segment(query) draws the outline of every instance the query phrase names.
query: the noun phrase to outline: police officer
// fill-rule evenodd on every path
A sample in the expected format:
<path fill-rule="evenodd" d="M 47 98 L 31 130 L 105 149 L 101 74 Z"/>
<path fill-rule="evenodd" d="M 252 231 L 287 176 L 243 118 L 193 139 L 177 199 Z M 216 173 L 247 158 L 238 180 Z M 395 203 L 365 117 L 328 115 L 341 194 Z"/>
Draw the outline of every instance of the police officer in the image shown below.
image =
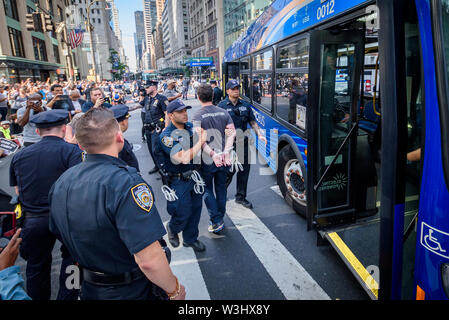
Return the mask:
<path fill-rule="evenodd" d="M 216 80 L 211 80 L 210 83 L 213 89 L 213 103 L 214 105 L 218 105 L 222 99 L 223 97 L 223 91 L 219 88 Z"/>
<path fill-rule="evenodd" d="M 146 139 L 149 151 L 155 165 L 149 172 L 150 175 L 159 171 L 157 164 L 154 157 L 154 151 L 155 145 L 159 139 L 159 134 L 170 122 L 165 120 L 166 118 L 166 108 L 169 102 L 166 97 L 158 93 L 157 89 L 158 85 L 157 81 L 149 80 L 146 84 L 146 91 L 147 95 L 145 97 L 140 103 L 145 110 L 145 119 L 144 123 Z"/>
<path fill-rule="evenodd" d="M 178 99 L 171 102 L 167 108 L 167 113 L 170 119 L 171 123 L 161 134 L 159 144 L 156 148 L 156 152 L 155 156 L 158 157 L 159 149 L 162 150 L 163 164 L 163 169 L 168 176 L 169 186 L 174 191 L 178 198 L 174 201 L 167 201 L 167 210 L 171 217 L 167 227 L 168 238 L 171 244 L 175 247 L 179 247 L 179 240 L 178 233 L 183 231 L 183 246 L 192 248 L 199 253 L 205 250 L 204 244 L 197 239 L 199 232 L 198 227 L 200 219 L 202 207 L 202 200 L 204 189 L 204 183 L 196 170 L 200 168 L 192 163 L 193 158 L 200 153 L 203 144 L 206 140 L 207 135 L 205 130 L 198 128 L 199 137 L 194 135 L 192 128 L 192 124 L 188 121 L 187 109 L 191 108 Z"/>
<path fill-rule="evenodd" d="M 142 178 L 135 168 L 126 165 L 118 156 L 124 144 L 124 138 L 112 111 L 104 108 L 94 108 L 82 116 L 76 125 L 76 137 L 78 142 L 87 152 L 86 160 L 79 165 L 68 170 L 54 185 L 49 194 L 51 212 L 50 217 L 50 229 L 59 235 L 82 269 L 81 299 L 92 300 L 104 300 L 121 299 L 126 300 L 149 299 L 185 299 L 185 290 L 171 271 L 166 255 L 159 241 L 166 232 L 156 207 L 152 190 Z"/>
<path fill-rule="evenodd" d="M 252 204 L 246 199 L 247 191 L 247 187 L 250 169 L 249 145 L 248 132 L 246 132 L 248 128 L 248 124 L 253 128 L 258 136 L 258 138 L 266 144 L 267 140 L 262 133 L 257 123 L 252 109 L 249 103 L 239 98 L 240 92 L 240 85 L 238 81 L 234 80 L 230 80 L 226 85 L 227 98 L 217 106 L 226 110 L 227 110 L 233 121 L 237 132 L 236 141 L 234 144 L 234 150 L 236 153 L 240 163 L 242 164 L 243 169 L 237 173 L 237 192 L 235 197 L 235 201 L 247 208 L 253 208 Z M 233 169 L 228 171 L 226 185 L 229 186 L 236 171 L 234 166 Z"/>
<path fill-rule="evenodd" d="M 125 133 L 127 131 L 129 123 L 128 122 L 128 118 L 130 117 L 129 110 L 129 106 L 123 105 L 117 105 L 111 108 L 111 112 L 112 110 L 115 118 L 119 124 L 122 133 Z M 124 139 L 124 146 L 122 150 L 119 154 L 119 159 L 123 160 L 128 165 L 135 168 L 139 172 L 140 172 L 137 158 L 134 153 L 132 144 L 129 143 L 127 139 Z"/>
<path fill-rule="evenodd" d="M 21 255 L 27 262 L 26 273 L 28 294 L 34 300 L 49 300 L 51 295 L 51 284 L 50 280 L 52 259 L 52 252 L 56 239 L 55 235 L 49 231 L 49 209 L 48 194 L 53 183 L 68 169 L 82 162 L 82 153 L 78 147 L 63 140 L 65 134 L 67 120 L 70 114 L 65 110 L 50 110 L 38 114 L 32 117 L 30 122 L 36 125 L 39 134 L 43 140 L 24 149 L 13 157 L 10 167 L 10 185 L 16 188 L 24 217 L 22 235 L 23 241 L 20 251 Z M 78 292 L 74 290 L 68 290 L 65 285 L 67 266 L 73 264 L 73 260 L 63 245 L 61 249 L 63 259 L 60 274 L 60 286 L 57 299 L 77 299 Z"/>

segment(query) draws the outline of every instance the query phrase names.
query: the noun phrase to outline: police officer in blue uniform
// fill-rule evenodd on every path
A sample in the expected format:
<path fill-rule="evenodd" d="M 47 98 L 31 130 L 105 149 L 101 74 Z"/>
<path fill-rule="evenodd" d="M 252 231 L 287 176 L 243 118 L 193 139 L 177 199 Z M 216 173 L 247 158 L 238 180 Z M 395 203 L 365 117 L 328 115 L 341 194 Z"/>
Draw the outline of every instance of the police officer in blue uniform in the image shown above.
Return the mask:
<path fill-rule="evenodd" d="M 129 106 L 123 105 L 117 105 L 112 107 L 111 110 L 114 114 L 115 118 L 119 124 L 121 130 L 124 134 L 127 131 L 129 123 L 128 124 L 128 119 L 131 115 L 129 113 Z M 124 141 L 124 146 L 122 150 L 119 154 L 119 159 L 123 160 L 126 163 L 130 166 L 135 168 L 139 172 L 140 172 L 137 158 L 134 153 L 132 144 L 126 139 Z"/>
<path fill-rule="evenodd" d="M 201 155 L 201 148 L 207 137 L 206 131 L 200 128 L 198 130 L 199 136 L 193 132 L 192 125 L 188 120 L 187 109 L 191 108 L 178 99 L 171 102 L 166 109 L 171 122 L 169 126 L 161 133 L 159 144 L 156 148 L 155 153 L 157 159 L 160 155 L 160 151 L 162 151 L 162 162 L 161 167 L 168 176 L 169 187 L 174 191 L 177 197 L 176 201 L 167 201 L 167 210 L 171 217 L 167 227 L 168 238 L 171 244 L 175 247 L 179 247 L 179 240 L 178 233 L 183 232 L 183 245 L 187 247 L 192 247 L 195 251 L 200 252 L 205 250 L 204 244 L 197 239 L 199 234 L 198 227 L 201 215 L 204 184 L 198 172 L 200 165 L 196 165 L 191 162 L 201 163 L 201 159 L 195 158 L 199 161 L 192 161 L 196 156 Z"/>
<path fill-rule="evenodd" d="M 159 171 L 154 155 L 154 148 L 159 139 L 160 132 L 168 125 L 168 121 L 166 121 L 166 109 L 169 102 L 167 98 L 157 92 L 158 81 L 149 80 L 146 84 L 146 91 L 147 95 L 145 97 L 140 103 L 145 111 L 145 119 L 144 123 L 146 139 L 149 151 L 155 165 L 149 172 L 150 175 Z"/>
<path fill-rule="evenodd" d="M 267 142 L 258 125 L 252 109 L 249 103 L 239 98 L 240 94 L 240 85 L 238 81 L 234 80 L 230 80 L 226 85 L 226 89 L 227 95 L 226 99 L 219 103 L 217 107 L 227 110 L 233 121 L 237 132 L 236 140 L 234 144 L 234 150 L 236 153 L 239 161 L 242 165 L 243 169 L 237 173 L 237 191 L 235 197 L 236 202 L 250 209 L 254 206 L 246 199 L 248 182 L 250 170 L 250 160 L 248 132 L 244 134 L 248 129 L 248 124 L 254 129 L 260 140 L 266 144 Z M 227 187 L 229 186 L 236 171 L 234 165 L 233 170 L 229 170 L 226 183 Z"/>
<path fill-rule="evenodd" d="M 34 300 L 49 300 L 51 295 L 51 277 L 52 251 L 57 237 L 49 231 L 49 209 L 48 194 L 54 182 L 68 169 L 82 162 L 82 153 L 78 146 L 68 143 L 63 140 L 69 115 L 67 110 L 50 110 L 38 114 L 31 118 L 30 122 L 35 124 L 43 140 L 22 150 L 13 157 L 10 167 L 10 185 L 16 188 L 24 217 L 22 235 L 23 241 L 20 251 L 21 256 L 27 261 L 26 273 L 28 294 Z M 57 299 L 66 300 L 77 299 L 78 291 L 66 289 L 65 282 L 67 277 L 66 270 L 67 266 L 73 264 L 73 260 L 67 250 L 62 246 L 62 262 L 60 276 L 60 286 Z"/>
<path fill-rule="evenodd" d="M 93 108 L 79 119 L 76 125 L 76 140 L 87 152 L 86 160 L 79 165 L 68 170 L 54 185 L 49 194 L 51 212 L 50 217 L 50 229 L 61 237 L 68 249 L 82 269 L 81 299 L 92 300 L 185 299 L 185 289 L 171 271 L 167 257 L 159 241 L 166 232 L 156 207 L 152 190 L 135 169 L 117 158 L 124 144 L 124 138 L 112 111 L 104 108 Z"/>

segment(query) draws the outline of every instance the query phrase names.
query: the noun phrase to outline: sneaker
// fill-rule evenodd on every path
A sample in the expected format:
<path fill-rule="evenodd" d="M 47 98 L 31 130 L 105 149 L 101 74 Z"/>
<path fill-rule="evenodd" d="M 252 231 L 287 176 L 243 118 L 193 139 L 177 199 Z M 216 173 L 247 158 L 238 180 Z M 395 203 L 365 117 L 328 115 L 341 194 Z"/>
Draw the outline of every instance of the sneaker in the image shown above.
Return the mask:
<path fill-rule="evenodd" d="M 190 244 L 183 242 L 183 246 L 186 247 L 192 247 L 195 252 L 201 252 L 205 251 L 206 248 L 204 244 L 198 240 L 196 240 L 196 241 Z"/>
<path fill-rule="evenodd" d="M 208 228 L 208 231 L 211 233 L 217 233 L 221 231 L 222 229 L 223 231 L 224 226 L 224 222 L 222 221 L 216 224 L 213 224 L 211 223 Z"/>
<path fill-rule="evenodd" d="M 245 199 L 236 199 L 235 202 L 242 205 L 247 208 L 250 209 L 254 208 L 253 207 L 252 203 Z"/>

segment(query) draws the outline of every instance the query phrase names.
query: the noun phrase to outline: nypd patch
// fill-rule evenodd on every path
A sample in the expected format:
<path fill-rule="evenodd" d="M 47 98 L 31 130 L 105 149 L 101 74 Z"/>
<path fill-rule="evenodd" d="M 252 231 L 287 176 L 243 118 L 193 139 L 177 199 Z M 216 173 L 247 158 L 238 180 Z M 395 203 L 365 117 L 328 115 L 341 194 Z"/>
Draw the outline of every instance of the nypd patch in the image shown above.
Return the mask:
<path fill-rule="evenodd" d="M 135 202 L 140 207 L 144 210 L 148 212 L 150 212 L 154 202 L 154 199 L 152 193 L 149 188 L 145 183 L 142 183 L 131 188 L 131 192 Z"/>
<path fill-rule="evenodd" d="M 169 148 L 173 147 L 173 142 L 174 142 L 172 137 L 166 136 L 162 138 L 161 141 L 165 146 Z"/>

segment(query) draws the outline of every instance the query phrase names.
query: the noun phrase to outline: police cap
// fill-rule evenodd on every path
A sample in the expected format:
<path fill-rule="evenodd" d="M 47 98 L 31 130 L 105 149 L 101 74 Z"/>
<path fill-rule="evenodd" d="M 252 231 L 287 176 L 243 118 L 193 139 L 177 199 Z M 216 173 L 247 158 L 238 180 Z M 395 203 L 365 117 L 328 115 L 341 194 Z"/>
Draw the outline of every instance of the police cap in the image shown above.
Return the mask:
<path fill-rule="evenodd" d="M 30 120 L 31 123 L 35 124 L 37 128 L 47 128 L 54 127 L 62 125 L 67 124 L 69 115 L 69 112 L 65 110 L 51 110 L 47 111 L 41 112 L 33 116 Z"/>
<path fill-rule="evenodd" d="M 158 85 L 158 81 L 152 80 L 147 80 L 145 83 L 145 87 L 156 86 Z"/>
<path fill-rule="evenodd" d="M 236 80 L 231 80 L 227 82 L 226 86 L 226 90 L 233 89 L 237 87 L 240 87 L 240 85 L 238 81 Z"/>
<path fill-rule="evenodd" d="M 191 109 L 191 106 L 188 106 L 184 104 L 181 100 L 177 99 L 168 104 L 167 109 L 167 113 L 172 113 L 177 111 L 181 111 L 185 109 Z"/>
<path fill-rule="evenodd" d="M 116 105 L 110 108 L 111 111 L 113 111 L 115 119 L 119 122 L 120 122 L 130 117 L 129 112 L 129 107 L 126 105 L 120 104 L 122 105 Z"/>

